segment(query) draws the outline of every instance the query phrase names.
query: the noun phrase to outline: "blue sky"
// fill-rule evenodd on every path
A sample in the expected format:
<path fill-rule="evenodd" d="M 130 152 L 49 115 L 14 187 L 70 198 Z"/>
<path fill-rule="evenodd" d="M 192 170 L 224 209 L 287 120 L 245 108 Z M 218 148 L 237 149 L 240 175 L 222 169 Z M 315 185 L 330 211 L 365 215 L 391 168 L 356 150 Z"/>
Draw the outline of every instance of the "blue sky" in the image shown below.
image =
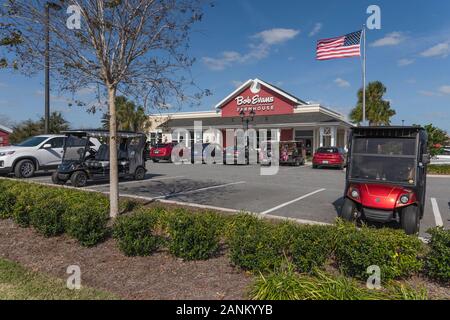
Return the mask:
<path fill-rule="evenodd" d="M 375 1 L 349 0 L 345 1 L 243 0 L 217 0 L 215 7 L 206 11 L 203 21 L 195 26 L 191 44 L 191 56 L 198 58 L 192 72 L 198 86 L 212 90 L 213 95 L 203 99 L 201 106 L 193 108 L 185 108 L 184 111 L 209 110 L 242 82 L 252 78 L 259 78 L 279 86 L 304 100 L 317 102 L 346 114 L 356 104 L 356 93 L 361 84 L 361 64 L 359 58 L 353 58 L 317 62 L 315 58 L 315 44 L 318 39 L 342 35 L 359 29 L 368 17 L 366 10 L 369 5 L 376 4 L 381 7 L 382 30 L 369 30 L 367 34 L 367 81 L 381 80 L 388 88 L 387 97 L 398 114 L 392 119 L 394 124 L 400 124 L 402 119 L 407 124 L 417 123 L 421 124 L 432 123 L 450 132 L 450 1 L 433 0 L 423 1 Z M 40 117 L 43 110 L 43 75 L 31 79 L 0 69 L 0 115 L 5 115 L 14 121 Z M 61 111 L 70 120 L 73 127 L 95 127 L 99 125 L 100 114 L 92 115 L 77 107 L 68 108 L 65 98 L 54 90 L 51 109 Z M 91 99 L 92 92 L 87 89 L 80 93 L 80 98 Z"/>

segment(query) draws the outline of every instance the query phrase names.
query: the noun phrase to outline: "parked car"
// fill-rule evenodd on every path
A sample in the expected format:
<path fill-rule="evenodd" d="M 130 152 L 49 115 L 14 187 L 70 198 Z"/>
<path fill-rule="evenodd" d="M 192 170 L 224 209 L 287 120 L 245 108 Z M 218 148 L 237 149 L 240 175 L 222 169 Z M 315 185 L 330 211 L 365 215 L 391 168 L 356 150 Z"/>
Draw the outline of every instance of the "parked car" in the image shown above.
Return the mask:
<path fill-rule="evenodd" d="M 255 162 L 259 162 L 258 155 L 259 153 L 257 149 L 251 148 L 247 146 L 246 145 L 244 150 L 240 149 L 242 148 L 237 148 L 237 146 L 228 146 L 223 149 L 223 163 L 226 164 L 246 164 L 246 165 L 250 164 L 251 157 L 254 156 L 254 160 Z"/>
<path fill-rule="evenodd" d="M 157 144 L 154 146 L 150 148 L 150 155 L 149 159 L 156 163 L 162 160 L 165 160 L 171 162 L 171 157 L 172 151 L 176 143 L 172 142 L 170 143 L 163 143 Z"/>
<path fill-rule="evenodd" d="M 40 135 L 31 137 L 18 144 L 0 148 L 0 173 L 6 174 L 13 173 L 18 178 L 29 178 L 35 175 L 35 171 L 56 169 L 61 162 L 62 158 L 65 139 L 65 135 Z M 91 142 L 91 148 L 98 149 L 100 143 L 96 140 Z"/>
<path fill-rule="evenodd" d="M 60 185 L 65 184 L 69 179 L 73 187 L 83 187 L 87 184 L 88 180 L 101 180 L 109 178 L 110 166 L 110 151 L 108 143 L 101 144 L 97 150 L 91 149 L 91 141 L 95 141 L 99 138 L 109 138 L 109 132 L 104 130 L 71 130 L 64 132 L 67 138 L 64 146 L 62 162 L 52 176 L 53 183 Z M 146 142 L 146 136 L 142 133 L 118 131 L 117 136 L 119 143 L 117 152 L 118 170 L 119 177 L 130 177 L 136 180 L 144 180 L 146 172 L 144 151 Z"/>
<path fill-rule="evenodd" d="M 431 164 L 438 164 L 436 165 L 443 164 L 450 164 L 450 145 L 449 147 L 445 147 L 443 153 L 432 158 L 431 160 Z"/>
<path fill-rule="evenodd" d="M 220 156 L 222 149 L 219 144 L 203 143 L 199 143 L 197 144 L 192 144 L 191 147 L 191 163 L 207 163 L 207 157 L 212 156 L 210 157 L 215 157 L 217 151 Z M 212 150 L 211 154 L 210 155 L 206 153 L 207 149 L 207 148 Z"/>
<path fill-rule="evenodd" d="M 326 167 L 336 167 L 342 169 L 346 166 L 346 153 L 344 149 L 339 147 L 320 147 L 315 152 L 312 160 L 312 164 L 313 168 Z"/>

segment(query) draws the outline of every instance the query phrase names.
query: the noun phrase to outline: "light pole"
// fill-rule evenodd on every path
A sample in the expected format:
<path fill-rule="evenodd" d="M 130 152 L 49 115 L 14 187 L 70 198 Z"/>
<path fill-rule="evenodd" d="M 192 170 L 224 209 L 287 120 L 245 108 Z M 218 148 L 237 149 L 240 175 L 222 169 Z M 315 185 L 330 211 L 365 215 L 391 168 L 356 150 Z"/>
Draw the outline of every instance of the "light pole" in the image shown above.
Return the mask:
<path fill-rule="evenodd" d="M 246 117 L 244 110 L 241 110 L 239 114 L 242 122 L 244 126 L 244 122 L 245 123 L 244 130 L 245 128 L 246 140 L 246 148 L 249 148 L 249 137 L 248 132 L 249 126 L 249 122 L 254 120 L 254 115 L 255 117 L 256 113 L 253 108 L 250 112 L 249 115 L 249 117 Z"/>
<path fill-rule="evenodd" d="M 50 49 L 50 9 L 56 10 L 62 10 L 61 6 L 55 3 L 51 2 L 46 2 L 45 7 L 45 55 L 44 53 L 45 59 L 45 105 L 44 126 L 44 130 L 47 135 L 49 132 L 50 104 L 50 53 L 49 55 Z"/>
<path fill-rule="evenodd" d="M 245 124 L 244 128 L 247 132 L 249 127 L 249 122 L 254 120 L 254 116 L 256 115 L 256 112 L 252 109 L 249 114 L 250 117 L 246 117 L 244 110 L 241 110 L 239 114 L 241 118 L 241 120 L 244 125 L 245 122 L 246 126 Z"/>

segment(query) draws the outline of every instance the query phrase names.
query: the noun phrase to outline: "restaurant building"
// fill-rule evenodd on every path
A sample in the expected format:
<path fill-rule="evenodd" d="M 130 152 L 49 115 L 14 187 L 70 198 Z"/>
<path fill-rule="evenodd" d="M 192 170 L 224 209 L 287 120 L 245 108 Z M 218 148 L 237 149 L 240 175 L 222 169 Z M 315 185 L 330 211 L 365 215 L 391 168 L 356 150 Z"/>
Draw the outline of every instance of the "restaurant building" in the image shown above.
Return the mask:
<path fill-rule="evenodd" d="M 7 146 L 11 145 L 10 144 L 9 137 L 13 130 L 7 127 L 0 124 L 0 147 Z"/>
<path fill-rule="evenodd" d="M 166 143 L 178 139 L 177 135 L 172 135 L 175 129 L 184 129 L 190 131 L 192 139 L 196 142 L 202 142 L 219 143 L 225 147 L 230 144 L 227 140 L 226 130 L 247 129 L 247 122 L 249 129 L 268 129 L 268 139 L 282 141 L 301 141 L 306 146 L 308 155 L 320 146 L 331 146 L 346 147 L 348 130 L 353 125 L 346 121 L 343 115 L 319 104 L 308 103 L 285 91 L 273 85 L 259 79 L 250 79 L 243 84 L 217 104 L 213 111 L 193 112 L 181 112 L 169 114 L 163 114 L 150 116 L 151 127 L 149 133 L 149 138 L 152 143 Z M 203 134 L 194 136 L 194 121 L 202 121 Z M 271 136 L 270 130 L 275 128 L 275 135 Z M 213 133 L 207 132 L 209 129 L 218 129 Z"/>

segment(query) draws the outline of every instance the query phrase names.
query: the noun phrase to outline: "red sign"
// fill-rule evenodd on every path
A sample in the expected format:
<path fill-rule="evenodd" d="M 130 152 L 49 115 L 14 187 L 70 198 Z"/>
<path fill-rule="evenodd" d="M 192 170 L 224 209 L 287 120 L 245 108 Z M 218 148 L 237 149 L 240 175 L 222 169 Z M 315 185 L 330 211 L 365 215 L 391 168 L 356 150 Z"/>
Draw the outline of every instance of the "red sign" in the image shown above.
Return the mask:
<path fill-rule="evenodd" d="M 227 103 L 222 106 L 222 117 L 234 117 L 239 116 L 239 114 L 242 110 L 247 114 L 253 109 L 257 116 L 262 115 L 270 115 L 291 114 L 296 104 L 292 101 L 272 90 L 262 85 L 260 87 L 255 89 L 250 86 L 230 99 Z"/>

